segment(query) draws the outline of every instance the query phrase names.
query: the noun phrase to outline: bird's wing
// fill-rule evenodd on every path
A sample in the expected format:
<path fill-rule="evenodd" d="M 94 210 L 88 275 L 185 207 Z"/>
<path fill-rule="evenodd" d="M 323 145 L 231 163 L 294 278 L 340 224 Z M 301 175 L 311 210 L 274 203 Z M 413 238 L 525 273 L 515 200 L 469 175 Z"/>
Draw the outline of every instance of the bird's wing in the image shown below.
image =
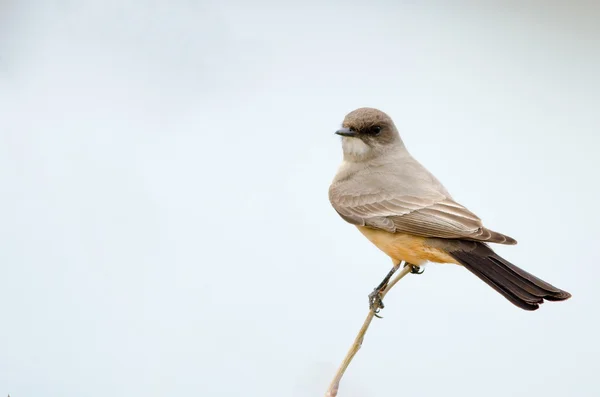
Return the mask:
<path fill-rule="evenodd" d="M 369 173 L 365 175 L 355 175 L 350 179 L 332 184 L 329 193 L 331 203 L 343 219 L 352 224 L 384 230 L 393 233 L 405 233 L 425 237 L 464 239 L 509 244 L 516 244 L 515 240 L 484 227 L 480 218 L 463 206 L 453 200 L 443 187 L 433 176 L 423 169 L 426 174 L 402 175 L 387 175 L 383 173 Z"/>

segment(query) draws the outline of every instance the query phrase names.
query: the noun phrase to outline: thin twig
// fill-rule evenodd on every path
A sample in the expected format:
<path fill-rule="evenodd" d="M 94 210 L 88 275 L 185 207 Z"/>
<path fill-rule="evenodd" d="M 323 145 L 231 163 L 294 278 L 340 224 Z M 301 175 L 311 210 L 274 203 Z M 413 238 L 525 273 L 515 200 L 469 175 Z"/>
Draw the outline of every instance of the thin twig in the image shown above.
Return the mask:
<path fill-rule="evenodd" d="M 330 385 L 325 397 L 336 397 L 339 388 L 340 382 L 345 372 L 353 358 L 361 347 L 366 333 L 375 314 L 375 309 L 371 309 L 368 314 L 351 347 L 343 361 Z M 387 293 L 391 290 L 398 281 L 411 272 L 412 268 L 409 264 L 400 270 L 398 274 L 390 281 L 384 291 L 381 292 L 381 299 L 383 299 Z"/>

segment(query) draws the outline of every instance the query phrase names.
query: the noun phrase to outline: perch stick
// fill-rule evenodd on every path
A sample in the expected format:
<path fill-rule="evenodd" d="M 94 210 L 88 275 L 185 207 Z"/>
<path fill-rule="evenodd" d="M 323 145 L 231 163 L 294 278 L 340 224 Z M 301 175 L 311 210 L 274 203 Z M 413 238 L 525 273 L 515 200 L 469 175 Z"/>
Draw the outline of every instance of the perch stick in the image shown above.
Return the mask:
<path fill-rule="evenodd" d="M 339 388 L 340 382 L 345 372 L 353 358 L 361 347 L 366 333 L 375 314 L 375 309 L 370 309 L 368 314 L 351 347 L 347 353 L 335 376 L 330 385 L 325 397 L 336 397 Z M 383 299 L 387 293 L 391 290 L 398 281 L 411 272 L 412 268 L 409 264 L 398 271 L 400 272 L 390 281 L 385 289 L 381 293 L 381 299 Z"/>

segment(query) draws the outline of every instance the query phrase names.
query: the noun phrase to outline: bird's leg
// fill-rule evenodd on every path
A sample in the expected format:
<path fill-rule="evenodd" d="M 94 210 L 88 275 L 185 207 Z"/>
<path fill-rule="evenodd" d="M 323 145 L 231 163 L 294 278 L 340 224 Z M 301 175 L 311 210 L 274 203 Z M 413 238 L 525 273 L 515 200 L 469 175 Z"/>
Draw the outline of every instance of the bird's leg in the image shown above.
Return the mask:
<path fill-rule="evenodd" d="M 369 306 L 371 310 L 374 310 L 376 316 L 379 317 L 377 314 L 380 310 L 384 308 L 384 305 L 381 298 L 381 294 L 385 289 L 389 281 L 393 275 L 399 268 L 401 263 L 399 263 L 393 267 L 381 282 L 369 295 Z"/>
<path fill-rule="evenodd" d="M 414 274 L 421 274 L 424 272 L 424 268 L 419 267 L 421 266 L 410 264 L 412 263 L 405 262 L 405 263 L 404 267 L 409 266 L 411 267 L 411 273 Z"/>
<path fill-rule="evenodd" d="M 369 295 L 369 306 L 371 310 L 374 310 L 376 317 L 381 318 L 381 317 L 377 315 L 384 306 L 382 301 L 381 294 L 385 289 L 394 273 L 399 269 L 402 262 L 400 262 L 392 268 L 389 272 L 381 282 Z M 421 267 L 404 261 L 404 266 L 402 267 L 410 266 L 412 274 L 421 274 L 425 271 Z"/>

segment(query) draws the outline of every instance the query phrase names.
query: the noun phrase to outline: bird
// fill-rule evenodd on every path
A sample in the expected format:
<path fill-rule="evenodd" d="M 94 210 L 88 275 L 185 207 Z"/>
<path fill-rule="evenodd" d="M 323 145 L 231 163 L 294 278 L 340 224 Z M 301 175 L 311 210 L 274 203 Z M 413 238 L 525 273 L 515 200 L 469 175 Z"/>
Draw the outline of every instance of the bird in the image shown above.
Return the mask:
<path fill-rule="evenodd" d="M 341 137 L 343 160 L 329 187 L 329 202 L 342 219 L 355 227 L 372 243 L 392 259 L 393 267 L 383 280 L 369 295 L 369 307 L 377 312 L 384 307 L 381 296 L 391 277 L 402 263 L 411 267 L 411 272 L 421 274 L 423 265 L 428 262 L 457 264 L 465 268 L 499 293 L 517 307 L 529 311 L 537 310 L 544 301 L 562 301 L 570 298 L 571 294 L 550 284 L 520 268 L 500 256 L 491 248 L 490 244 L 513 245 L 518 242 L 511 237 L 487 228 L 478 216 L 453 199 L 441 182 L 409 153 L 391 117 L 376 108 L 363 107 L 352 111 L 346 115 L 340 129 L 334 132 Z"/>

